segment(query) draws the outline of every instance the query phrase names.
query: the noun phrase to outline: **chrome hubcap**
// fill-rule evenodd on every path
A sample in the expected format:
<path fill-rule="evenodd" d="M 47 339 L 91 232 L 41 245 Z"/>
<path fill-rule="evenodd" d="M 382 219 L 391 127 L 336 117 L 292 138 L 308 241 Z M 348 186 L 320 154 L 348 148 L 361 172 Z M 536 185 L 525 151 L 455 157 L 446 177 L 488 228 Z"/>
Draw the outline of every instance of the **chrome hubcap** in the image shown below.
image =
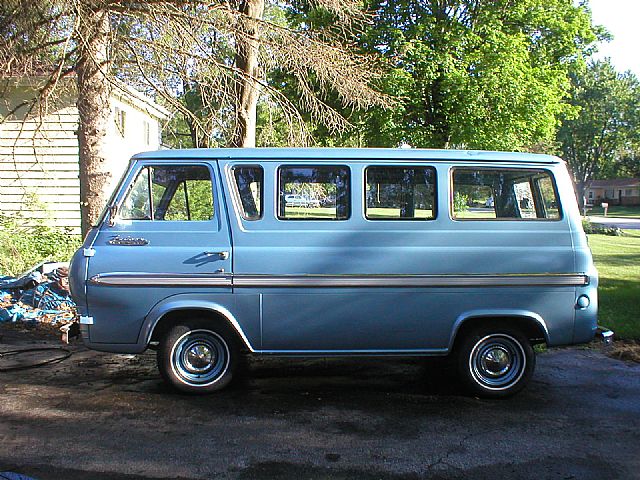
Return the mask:
<path fill-rule="evenodd" d="M 510 354 L 507 350 L 500 346 L 496 346 L 496 347 L 486 350 L 480 360 L 482 370 L 488 375 L 492 377 L 498 377 L 505 374 L 511 366 L 511 359 Z"/>
<path fill-rule="evenodd" d="M 214 361 L 213 351 L 205 344 L 197 344 L 192 346 L 186 351 L 185 366 L 190 372 L 195 373 L 203 372 L 210 368 Z"/>
<path fill-rule="evenodd" d="M 522 345 L 514 338 L 506 334 L 492 334 L 481 339 L 474 345 L 469 358 L 469 367 L 472 378 L 485 388 L 493 390 L 504 390 L 518 382 L 524 373 L 526 365 L 526 357 Z"/>
<path fill-rule="evenodd" d="M 206 386 L 214 383 L 225 374 L 229 366 L 230 355 L 228 346 L 223 338 L 215 332 L 203 329 L 190 331 L 181 336 L 175 343 L 171 353 L 171 365 L 174 372 L 179 379 L 186 384 L 194 386 Z"/>

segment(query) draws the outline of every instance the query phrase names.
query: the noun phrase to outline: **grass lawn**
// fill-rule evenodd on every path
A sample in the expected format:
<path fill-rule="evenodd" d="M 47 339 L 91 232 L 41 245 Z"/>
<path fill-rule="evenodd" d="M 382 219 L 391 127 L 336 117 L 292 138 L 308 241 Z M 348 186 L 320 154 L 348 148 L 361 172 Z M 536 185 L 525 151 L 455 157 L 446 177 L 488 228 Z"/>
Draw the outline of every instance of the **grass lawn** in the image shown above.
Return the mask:
<path fill-rule="evenodd" d="M 287 206 L 285 212 L 286 218 L 302 219 L 300 218 L 311 219 L 335 219 L 336 215 L 336 207 L 297 207 Z M 367 218 L 392 219 L 400 219 L 400 208 L 367 208 Z M 413 218 L 424 218 L 422 219 L 432 218 L 434 212 L 430 209 L 416 209 Z"/>
<path fill-rule="evenodd" d="M 298 219 L 335 219 L 336 215 L 336 207 L 302 207 L 286 206 L 285 211 L 285 217 L 289 219 L 293 218 Z"/>
<path fill-rule="evenodd" d="M 372 219 L 400 219 L 400 208 L 374 208 L 368 207 L 366 210 L 366 214 L 367 218 Z M 414 216 L 411 218 L 415 218 L 428 219 L 433 218 L 433 211 L 430 209 L 423 209 L 417 208 L 414 212 Z"/>
<path fill-rule="evenodd" d="M 640 206 L 612 206 L 608 208 L 607 215 L 612 217 L 633 218 L 640 218 Z M 602 208 L 598 206 L 588 210 L 587 212 L 587 216 L 592 215 L 603 216 L 604 212 Z"/>
<path fill-rule="evenodd" d="M 599 296 L 599 323 L 614 330 L 617 339 L 640 339 L 640 231 L 626 230 L 624 237 L 620 237 L 601 235 L 589 235 L 589 242 L 600 277 Z"/>

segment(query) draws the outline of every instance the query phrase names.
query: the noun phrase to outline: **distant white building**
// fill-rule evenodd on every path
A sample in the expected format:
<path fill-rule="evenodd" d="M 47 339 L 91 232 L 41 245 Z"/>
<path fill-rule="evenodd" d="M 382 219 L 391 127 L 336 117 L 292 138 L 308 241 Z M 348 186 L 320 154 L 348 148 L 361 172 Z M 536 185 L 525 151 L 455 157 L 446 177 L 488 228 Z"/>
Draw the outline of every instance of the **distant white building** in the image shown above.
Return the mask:
<path fill-rule="evenodd" d="M 33 97 L 34 86 L 40 80 L 36 78 L 11 78 L 0 81 L 0 137 L 0 213 L 7 215 L 21 215 L 39 222 L 46 222 L 59 227 L 71 227 L 75 233 L 80 231 L 79 161 L 77 131 L 78 127 L 78 113 L 72 87 L 68 94 L 60 96 L 43 117 L 32 114 L 25 118 L 28 109 L 20 104 Z M 146 96 L 129 87 L 114 88 L 110 98 L 111 114 L 106 142 L 108 146 L 107 157 L 113 176 L 109 189 L 113 189 L 127 166 L 129 158 L 137 152 L 160 149 L 161 143 L 161 126 L 169 118 L 169 112 Z"/>

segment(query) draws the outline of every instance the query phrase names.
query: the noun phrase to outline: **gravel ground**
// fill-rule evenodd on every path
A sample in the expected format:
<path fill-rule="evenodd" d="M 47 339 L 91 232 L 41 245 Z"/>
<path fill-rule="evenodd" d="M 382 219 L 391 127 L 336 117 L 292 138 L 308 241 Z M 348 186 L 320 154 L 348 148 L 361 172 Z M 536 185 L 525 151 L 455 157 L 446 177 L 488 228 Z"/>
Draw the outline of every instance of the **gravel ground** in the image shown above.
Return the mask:
<path fill-rule="evenodd" d="M 197 397 L 173 394 L 161 382 L 152 352 L 135 357 L 92 352 L 77 344 L 71 346 L 72 356 L 61 362 L 27 370 L 1 371 L 10 366 L 62 355 L 61 351 L 46 351 L 0 358 L 0 472 L 12 471 L 40 479 L 134 479 L 138 478 L 229 479 L 372 479 L 395 480 L 426 479 L 640 479 L 640 365 L 609 358 L 596 349 L 553 349 L 538 356 L 538 367 L 531 386 L 509 400 L 491 401 L 464 396 L 439 363 L 397 359 L 251 359 L 230 388 L 213 396 Z M 0 352 L 31 347 L 61 346 L 51 332 L 0 326 Z"/>

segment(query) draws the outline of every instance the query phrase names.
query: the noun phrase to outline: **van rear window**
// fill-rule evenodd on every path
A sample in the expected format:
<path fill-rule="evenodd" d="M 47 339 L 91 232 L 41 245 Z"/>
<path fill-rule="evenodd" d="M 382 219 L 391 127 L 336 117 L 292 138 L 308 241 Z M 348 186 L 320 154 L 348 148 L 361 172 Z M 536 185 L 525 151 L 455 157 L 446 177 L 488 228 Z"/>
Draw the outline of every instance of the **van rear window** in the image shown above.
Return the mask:
<path fill-rule="evenodd" d="M 435 218 L 435 169 L 431 167 L 406 167 L 387 166 L 383 167 L 369 167 L 366 171 L 366 191 L 365 214 L 367 219 L 376 220 L 427 220 Z"/>
<path fill-rule="evenodd" d="M 348 167 L 344 166 L 281 166 L 278 171 L 279 198 L 278 203 L 278 218 L 284 220 L 345 220 L 349 218 L 351 206 L 350 193 L 350 172 Z"/>
<path fill-rule="evenodd" d="M 556 190 L 550 172 L 543 170 L 515 169 L 481 169 L 459 168 L 453 170 L 453 190 L 451 210 L 453 218 L 460 220 L 502 219 L 519 220 L 529 220 L 544 219 L 559 220 L 561 216 Z"/>

